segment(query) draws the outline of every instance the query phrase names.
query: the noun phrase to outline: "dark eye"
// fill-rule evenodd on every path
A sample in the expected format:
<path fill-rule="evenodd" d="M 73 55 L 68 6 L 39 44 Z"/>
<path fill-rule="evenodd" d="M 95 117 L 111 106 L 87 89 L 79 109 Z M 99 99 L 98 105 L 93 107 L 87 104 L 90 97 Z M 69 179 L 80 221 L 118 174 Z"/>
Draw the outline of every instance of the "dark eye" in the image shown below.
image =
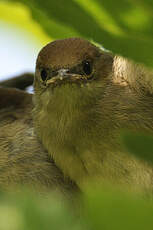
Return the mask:
<path fill-rule="evenodd" d="M 83 64 L 83 70 L 86 75 L 90 75 L 92 71 L 91 64 L 89 61 L 84 61 Z"/>
<path fill-rule="evenodd" d="M 47 74 L 48 76 L 47 71 L 46 69 L 42 69 L 40 72 L 41 78 L 44 82 L 47 78 Z"/>

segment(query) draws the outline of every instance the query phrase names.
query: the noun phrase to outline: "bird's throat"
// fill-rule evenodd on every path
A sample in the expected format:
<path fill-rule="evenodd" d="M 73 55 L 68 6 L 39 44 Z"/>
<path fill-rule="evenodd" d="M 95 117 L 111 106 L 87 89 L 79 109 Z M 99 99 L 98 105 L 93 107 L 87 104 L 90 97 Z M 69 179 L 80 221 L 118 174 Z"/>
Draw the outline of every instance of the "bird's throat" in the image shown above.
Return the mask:
<path fill-rule="evenodd" d="M 89 172 L 88 168 L 86 165 L 86 163 L 91 156 L 89 150 L 97 148 L 99 139 L 98 109 L 96 108 L 98 103 L 96 94 L 95 98 L 91 90 L 92 89 L 85 90 L 85 88 L 81 88 L 76 85 L 71 85 L 71 87 L 67 84 L 60 88 L 55 88 L 50 96 L 48 101 L 49 92 L 42 97 L 43 104 L 35 106 L 35 121 L 36 131 L 42 142 L 45 147 L 54 159 L 57 165 L 61 168 L 65 175 L 69 177 L 77 182 L 81 180 L 86 177 Z M 91 162 L 96 165 L 97 163 L 98 156 L 95 155 L 96 161 L 91 159 Z"/>

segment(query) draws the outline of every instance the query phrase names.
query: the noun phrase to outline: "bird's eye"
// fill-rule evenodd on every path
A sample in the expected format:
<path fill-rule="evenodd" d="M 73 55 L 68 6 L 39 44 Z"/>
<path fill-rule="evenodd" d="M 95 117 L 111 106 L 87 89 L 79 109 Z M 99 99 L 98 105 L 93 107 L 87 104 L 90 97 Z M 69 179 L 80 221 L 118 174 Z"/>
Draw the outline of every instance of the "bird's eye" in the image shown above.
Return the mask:
<path fill-rule="evenodd" d="M 40 72 L 41 78 L 44 82 L 47 78 L 48 74 L 47 75 L 47 70 L 43 68 Z"/>
<path fill-rule="evenodd" d="M 90 73 L 92 72 L 91 63 L 89 61 L 84 61 L 83 64 L 83 70 L 86 75 L 92 74 Z"/>

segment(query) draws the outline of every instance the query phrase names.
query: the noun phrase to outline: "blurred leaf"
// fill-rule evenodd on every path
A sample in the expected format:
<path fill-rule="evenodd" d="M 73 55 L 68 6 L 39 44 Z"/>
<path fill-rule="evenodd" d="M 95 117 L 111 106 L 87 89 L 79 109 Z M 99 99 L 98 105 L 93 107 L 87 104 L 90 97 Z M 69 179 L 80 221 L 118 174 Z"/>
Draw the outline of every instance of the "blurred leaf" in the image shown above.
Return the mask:
<path fill-rule="evenodd" d="M 117 54 L 122 54 L 122 55 L 133 59 L 137 61 L 153 67 L 152 57 L 153 41 L 153 5 L 150 0 L 133 1 L 129 0 L 116 0 L 115 2 L 111 0 L 88 0 L 84 1 L 80 0 L 74 0 L 70 1 L 62 0 L 44 0 L 33 0 L 29 1 L 25 0 L 16 0 L 16 2 L 21 2 L 27 5 L 31 10 L 34 19 L 39 22 L 46 32 L 52 37 L 56 39 L 75 36 L 80 36 L 89 39 L 91 39 L 101 44 L 106 48 Z M 11 2 L 15 2 L 15 0 L 10 0 Z"/>
<path fill-rule="evenodd" d="M 48 34 L 55 39 L 70 37 L 76 36 L 80 36 L 80 35 L 75 29 L 75 28 L 69 26 L 63 23 L 58 22 L 58 20 L 52 18 L 52 20 L 46 15 L 45 11 L 43 11 L 38 8 L 33 7 L 32 9 L 32 13 L 33 19 L 34 19 L 43 26 L 43 28 L 47 34 Z"/>
<path fill-rule="evenodd" d="M 78 217 L 77 219 L 74 215 L 66 202 L 61 200 L 61 197 L 56 197 L 52 194 L 48 194 L 44 199 L 44 195 L 42 196 L 33 193 L 29 191 L 22 191 L 21 193 L 17 192 L 17 194 L 13 193 L 9 194 L 8 193 L 0 194 L 0 229 L 3 230 L 51 230 L 49 229 L 58 230 L 60 229 L 65 230 L 84 230 L 86 229 L 84 224 L 82 224 Z"/>
<path fill-rule="evenodd" d="M 128 151 L 136 156 L 146 160 L 147 161 L 151 163 L 153 163 L 153 137 L 145 134 L 140 133 L 136 133 L 130 132 L 126 131 L 128 132 L 124 132 L 121 134 L 121 138 L 123 141 L 123 143 Z"/>
<path fill-rule="evenodd" d="M 4 2 L 0 1 L 0 12 L 1 12 L 0 16 L 0 20 L 7 22 L 11 27 L 12 25 L 12 29 L 14 29 L 14 33 L 16 33 L 16 27 L 20 27 L 23 30 L 27 31 L 27 33 L 23 34 L 23 40 L 26 35 L 27 34 L 31 34 L 30 39 L 33 40 L 34 40 L 35 44 L 37 41 L 38 46 L 42 47 L 42 46 L 51 41 L 52 38 L 47 35 L 49 34 L 44 33 L 44 30 L 43 30 L 41 25 L 36 22 L 36 20 L 33 20 L 31 16 L 31 13 L 30 8 L 22 4 L 17 3 L 13 4 L 14 3 L 10 2 L 6 4 Z"/>
<path fill-rule="evenodd" d="M 84 210 L 87 221 L 92 228 L 98 230 L 132 230 L 149 230 L 153 229 L 153 203 L 149 201 L 145 201 L 131 194 L 122 193 L 124 192 L 113 188 L 105 187 L 105 186 L 101 189 L 88 189 L 84 198 L 84 204 L 85 210 Z"/>

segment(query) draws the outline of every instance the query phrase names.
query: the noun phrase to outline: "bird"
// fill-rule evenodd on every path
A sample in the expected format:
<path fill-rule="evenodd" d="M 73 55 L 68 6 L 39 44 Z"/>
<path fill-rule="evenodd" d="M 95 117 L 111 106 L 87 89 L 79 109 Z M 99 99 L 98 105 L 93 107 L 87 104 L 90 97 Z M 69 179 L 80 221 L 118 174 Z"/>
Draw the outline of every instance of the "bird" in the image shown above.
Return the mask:
<path fill-rule="evenodd" d="M 141 65 L 106 50 L 82 38 L 65 38 L 67 39 L 56 40 L 48 44 L 42 48 L 37 57 L 34 81 L 34 92 L 33 101 L 34 105 L 33 112 L 33 121 L 34 129 L 38 139 L 42 144 L 66 178 L 69 178 L 76 183 L 79 188 L 83 189 L 86 184 L 91 181 L 95 181 L 102 184 L 107 181 L 117 185 L 122 185 L 133 191 L 141 191 L 147 194 L 153 190 L 153 167 L 148 163 L 132 155 L 128 154 L 127 150 L 123 147 L 120 138 L 120 129 L 127 129 L 133 132 L 146 132 L 153 135 L 153 102 L 152 98 L 153 88 L 153 75 L 151 71 Z"/>
<path fill-rule="evenodd" d="M 73 200 L 73 194 L 79 191 L 78 187 L 70 180 L 68 178 L 66 179 L 61 171 L 55 164 L 52 158 L 51 158 L 38 140 L 34 132 L 32 113 L 33 107 L 32 99 L 32 95 L 24 91 L 13 88 L 2 88 L 1 86 L 0 91 L 0 184 L 1 190 L 8 191 L 21 191 L 25 188 L 46 196 L 46 194 L 50 192 L 58 194 L 64 198 Z"/>
<path fill-rule="evenodd" d="M 67 196 L 70 196 L 77 191 L 83 190 L 85 184 L 89 181 L 97 181 L 101 183 L 106 180 L 112 183 L 124 185 L 133 190 L 141 190 L 146 193 L 152 191 L 152 181 L 153 171 L 151 165 L 131 155 L 123 148 L 119 138 L 120 129 L 126 128 L 132 131 L 144 131 L 152 134 L 153 115 L 152 104 L 152 95 L 153 91 L 152 72 L 141 65 L 135 63 L 120 56 L 115 55 L 88 41 L 81 38 L 70 38 L 54 41 L 45 46 L 40 52 L 37 57 L 34 84 L 34 96 L 24 91 L 11 88 L 0 88 L 0 187 L 6 188 L 18 185 L 29 185 L 35 188 L 39 191 L 43 190 L 55 190 Z M 21 82 L 19 77 L 8 83 L 2 82 L 0 86 L 18 87 L 22 89 L 26 88 L 16 82 Z M 25 85 L 29 85 L 29 81 Z"/>
<path fill-rule="evenodd" d="M 27 87 L 32 85 L 33 83 L 34 75 L 31 73 L 24 73 L 17 76 L 14 76 L 9 79 L 1 81 L 0 82 L 0 87 L 13 88 L 22 89 L 20 90 L 25 90 Z"/>

